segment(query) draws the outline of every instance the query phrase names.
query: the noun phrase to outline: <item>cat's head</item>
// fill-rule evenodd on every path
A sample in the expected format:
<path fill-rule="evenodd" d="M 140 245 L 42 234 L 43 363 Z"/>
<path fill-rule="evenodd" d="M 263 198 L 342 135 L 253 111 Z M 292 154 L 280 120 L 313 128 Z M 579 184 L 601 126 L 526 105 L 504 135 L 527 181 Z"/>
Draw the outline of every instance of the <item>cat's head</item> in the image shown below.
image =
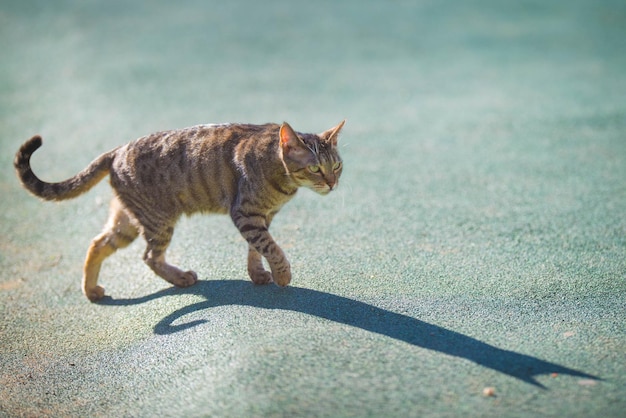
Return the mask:
<path fill-rule="evenodd" d="M 336 126 L 320 134 L 307 134 L 297 133 L 285 121 L 279 130 L 281 155 L 283 163 L 288 173 L 299 187 L 306 187 L 320 194 L 325 195 L 338 186 L 339 178 L 342 172 L 343 164 L 338 152 L 337 145 L 338 136 L 346 120 Z"/>

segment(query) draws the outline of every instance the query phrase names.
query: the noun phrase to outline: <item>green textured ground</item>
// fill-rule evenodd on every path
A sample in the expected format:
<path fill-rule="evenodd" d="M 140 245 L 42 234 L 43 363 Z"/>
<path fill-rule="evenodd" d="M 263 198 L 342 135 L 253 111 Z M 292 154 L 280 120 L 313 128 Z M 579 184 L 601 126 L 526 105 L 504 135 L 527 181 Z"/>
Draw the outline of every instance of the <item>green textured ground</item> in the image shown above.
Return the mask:
<path fill-rule="evenodd" d="M 617 417 L 626 409 L 626 6 L 623 1 L 257 1 L 64 1 L 0 0 L 0 416 L 190 416 L 248 417 L 265 416 L 515 417 L 520 416 Z M 47 180 L 61 180 L 74 174 L 100 153 L 149 132 L 209 122 L 289 122 L 300 131 L 322 131 L 348 118 L 341 142 L 345 168 L 340 190 L 325 198 L 303 190 L 277 217 L 271 229 L 292 260 L 293 287 L 255 287 L 246 279 L 246 246 L 227 217 L 192 217 L 179 223 L 169 258 L 198 272 L 202 281 L 187 290 L 171 289 L 142 263 L 143 243 L 139 242 L 105 262 L 101 278 L 110 298 L 91 305 L 79 291 L 85 249 L 104 223 L 110 191 L 105 182 L 75 201 L 56 204 L 37 201 L 18 186 L 11 160 L 21 142 L 39 132 L 46 142 L 32 160 L 36 172 Z M 495 387 L 495 397 L 482 396 L 484 387 Z"/>

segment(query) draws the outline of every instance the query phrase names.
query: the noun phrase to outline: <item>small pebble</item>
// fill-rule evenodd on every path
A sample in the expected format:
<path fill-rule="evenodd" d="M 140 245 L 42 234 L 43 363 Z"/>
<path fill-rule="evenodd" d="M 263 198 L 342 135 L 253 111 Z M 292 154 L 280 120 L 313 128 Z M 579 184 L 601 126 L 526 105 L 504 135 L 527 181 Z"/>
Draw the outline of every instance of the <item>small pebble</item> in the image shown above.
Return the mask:
<path fill-rule="evenodd" d="M 483 396 L 487 397 L 491 397 L 495 396 L 495 388 L 491 387 L 487 387 L 483 389 Z"/>

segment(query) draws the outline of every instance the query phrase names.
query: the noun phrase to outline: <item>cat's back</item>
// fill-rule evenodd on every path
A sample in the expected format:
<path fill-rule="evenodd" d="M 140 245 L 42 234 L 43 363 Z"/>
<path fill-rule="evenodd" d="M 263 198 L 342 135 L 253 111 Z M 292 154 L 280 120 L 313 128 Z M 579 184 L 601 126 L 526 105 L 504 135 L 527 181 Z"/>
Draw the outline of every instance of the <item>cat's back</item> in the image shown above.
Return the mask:
<path fill-rule="evenodd" d="M 236 154 L 243 149 L 261 146 L 264 139 L 269 138 L 271 131 L 278 131 L 278 125 L 274 124 L 259 125 L 245 124 L 210 124 L 198 125 L 182 129 L 158 132 L 138 138 L 119 149 L 114 164 L 116 171 L 138 174 L 167 169 L 177 171 L 184 172 L 194 168 L 201 168 L 206 169 L 208 165 L 232 162 Z"/>
<path fill-rule="evenodd" d="M 243 124 L 205 124 L 177 130 L 157 132 L 140 138 L 119 149 L 112 168 L 111 183 L 119 195 L 142 195 L 145 199 L 168 208 L 168 211 L 192 213 L 199 211 L 226 213 L 235 197 L 238 179 L 241 174 L 241 159 L 270 145 L 272 135 L 278 132 L 279 126 L 274 124 L 259 125 Z"/>
<path fill-rule="evenodd" d="M 236 148 L 248 145 L 257 146 L 275 136 L 280 128 L 278 124 L 266 124 L 262 125 L 225 123 L 223 124 L 206 124 L 175 130 L 157 132 L 140 138 L 128 144 L 125 149 L 121 151 L 129 161 L 154 159 L 166 161 L 182 154 L 191 158 L 209 159 L 224 156 L 228 154 L 233 156 Z"/>

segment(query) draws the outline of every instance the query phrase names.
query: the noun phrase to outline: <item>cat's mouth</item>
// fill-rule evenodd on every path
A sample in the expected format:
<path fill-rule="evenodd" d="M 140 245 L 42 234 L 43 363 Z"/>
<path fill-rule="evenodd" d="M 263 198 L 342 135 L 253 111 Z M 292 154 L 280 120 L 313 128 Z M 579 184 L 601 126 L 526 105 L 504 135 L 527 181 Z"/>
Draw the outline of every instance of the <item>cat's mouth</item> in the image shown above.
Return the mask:
<path fill-rule="evenodd" d="M 315 186 L 311 189 L 317 193 L 321 195 L 328 195 L 333 189 L 326 185 L 322 186 Z"/>

